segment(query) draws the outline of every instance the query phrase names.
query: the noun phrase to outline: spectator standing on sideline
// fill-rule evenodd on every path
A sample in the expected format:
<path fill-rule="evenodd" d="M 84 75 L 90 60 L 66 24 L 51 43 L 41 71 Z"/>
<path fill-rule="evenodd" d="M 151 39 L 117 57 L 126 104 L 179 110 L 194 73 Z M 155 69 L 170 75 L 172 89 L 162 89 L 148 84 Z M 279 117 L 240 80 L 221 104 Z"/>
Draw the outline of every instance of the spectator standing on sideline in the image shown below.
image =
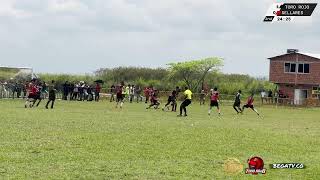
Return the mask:
<path fill-rule="evenodd" d="M 130 91 L 129 95 L 130 93 L 130 97 L 128 98 L 130 98 L 130 102 L 131 104 L 134 98 L 135 86 L 133 85 L 132 84 L 129 90 Z"/>
<path fill-rule="evenodd" d="M 205 98 L 206 94 L 204 90 L 202 88 L 200 95 L 200 105 L 204 105 L 205 103 Z"/>
<path fill-rule="evenodd" d="M 130 98 L 130 89 L 131 85 L 129 83 L 128 86 L 125 87 L 125 98 L 128 98 L 129 101 Z"/>
<path fill-rule="evenodd" d="M 273 103 L 273 94 L 272 90 L 269 89 L 268 94 L 268 99 L 269 103 Z"/>
<path fill-rule="evenodd" d="M 266 94 L 265 90 L 262 90 L 261 93 L 261 101 L 262 105 L 263 103 L 266 98 Z"/>
<path fill-rule="evenodd" d="M 95 92 L 95 101 L 98 102 L 100 98 L 101 86 L 99 83 L 96 83 Z"/>
<path fill-rule="evenodd" d="M 63 98 L 61 99 L 66 100 L 67 100 L 69 87 L 68 82 L 67 80 L 63 85 Z"/>
<path fill-rule="evenodd" d="M 111 87 L 110 86 L 110 91 L 111 97 L 110 98 L 110 102 L 112 102 L 116 99 L 114 98 L 115 94 L 115 86 L 113 83 Z"/>
<path fill-rule="evenodd" d="M 88 97 L 87 101 L 93 101 L 93 94 L 91 85 L 88 85 L 87 89 Z"/>
<path fill-rule="evenodd" d="M 140 86 L 136 86 L 138 87 L 135 87 L 135 92 L 134 93 L 136 98 L 136 102 L 139 103 L 139 101 L 142 102 L 142 98 L 141 93 L 142 90 Z"/>

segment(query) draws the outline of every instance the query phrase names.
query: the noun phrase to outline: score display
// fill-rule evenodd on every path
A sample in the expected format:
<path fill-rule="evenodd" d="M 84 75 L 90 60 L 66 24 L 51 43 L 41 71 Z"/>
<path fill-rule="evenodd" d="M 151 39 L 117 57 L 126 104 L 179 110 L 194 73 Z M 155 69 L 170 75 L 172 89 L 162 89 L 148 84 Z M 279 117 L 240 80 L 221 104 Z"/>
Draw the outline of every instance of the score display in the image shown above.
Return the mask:
<path fill-rule="evenodd" d="M 267 12 L 267 13 L 263 21 L 266 22 L 281 22 L 286 21 L 284 22 L 289 22 L 293 21 L 295 17 L 302 16 L 306 17 L 307 16 L 311 16 L 315 9 L 317 5 L 317 3 L 273 3 Z"/>

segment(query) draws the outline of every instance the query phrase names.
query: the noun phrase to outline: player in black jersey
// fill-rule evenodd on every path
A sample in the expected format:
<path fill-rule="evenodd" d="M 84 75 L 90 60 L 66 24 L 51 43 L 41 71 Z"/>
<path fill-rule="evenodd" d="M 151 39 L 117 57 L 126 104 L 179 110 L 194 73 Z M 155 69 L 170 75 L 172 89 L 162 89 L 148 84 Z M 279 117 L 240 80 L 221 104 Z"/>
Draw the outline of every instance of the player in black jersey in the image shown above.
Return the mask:
<path fill-rule="evenodd" d="M 237 114 L 242 112 L 242 110 L 240 106 L 241 104 L 241 90 L 239 90 L 236 95 L 235 97 L 235 101 L 233 106 L 234 110 L 238 113 Z"/>

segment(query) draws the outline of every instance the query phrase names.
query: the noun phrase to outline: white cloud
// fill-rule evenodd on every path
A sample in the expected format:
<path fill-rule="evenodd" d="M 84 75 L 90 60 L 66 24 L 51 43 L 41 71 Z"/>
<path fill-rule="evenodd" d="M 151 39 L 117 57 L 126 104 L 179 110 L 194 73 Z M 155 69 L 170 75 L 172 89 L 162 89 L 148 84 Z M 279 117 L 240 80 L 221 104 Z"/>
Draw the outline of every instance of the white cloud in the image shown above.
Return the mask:
<path fill-rule="evenodd" d="M 31 14 L 25 11 L 24 11 L 14 8 L 14 4 L 17 2 L 14 0 L 5 0 L 0 2 L 0 17 L 7 17 L 22 18 L 26 18 L 31 16 Z"/>
<path fill-rule="evenodd" d="M 80 1 L 78 0 L 53 0 L 49 1 L 49 11 L 58 12 L 76 12 L 80 12 L 88 10 L 87 6 Z"/>

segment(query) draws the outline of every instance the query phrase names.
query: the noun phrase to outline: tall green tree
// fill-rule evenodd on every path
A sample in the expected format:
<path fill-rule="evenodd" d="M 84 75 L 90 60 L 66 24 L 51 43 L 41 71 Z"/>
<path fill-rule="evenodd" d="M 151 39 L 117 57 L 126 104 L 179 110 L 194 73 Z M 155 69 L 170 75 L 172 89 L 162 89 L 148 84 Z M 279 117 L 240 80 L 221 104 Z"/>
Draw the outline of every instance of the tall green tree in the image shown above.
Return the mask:
<path fill-rule="evenodd" d="M 197 60 L 188 61 L 184 62 L 172 63 L 166 64 L 170 67 L 168 67 L 169 71 L 169 77 L 170 79 L 175 81 L 180 80 L 184 81 L 187 86 L 194 91 L 198 91 L 202 87 L 207 76 L 209 72 L 219 72 L 221 67 L 223 66 L 223 59 L 221 58 L 215 57 L 211 57 L 209 58 L 208 58 Z"/>

